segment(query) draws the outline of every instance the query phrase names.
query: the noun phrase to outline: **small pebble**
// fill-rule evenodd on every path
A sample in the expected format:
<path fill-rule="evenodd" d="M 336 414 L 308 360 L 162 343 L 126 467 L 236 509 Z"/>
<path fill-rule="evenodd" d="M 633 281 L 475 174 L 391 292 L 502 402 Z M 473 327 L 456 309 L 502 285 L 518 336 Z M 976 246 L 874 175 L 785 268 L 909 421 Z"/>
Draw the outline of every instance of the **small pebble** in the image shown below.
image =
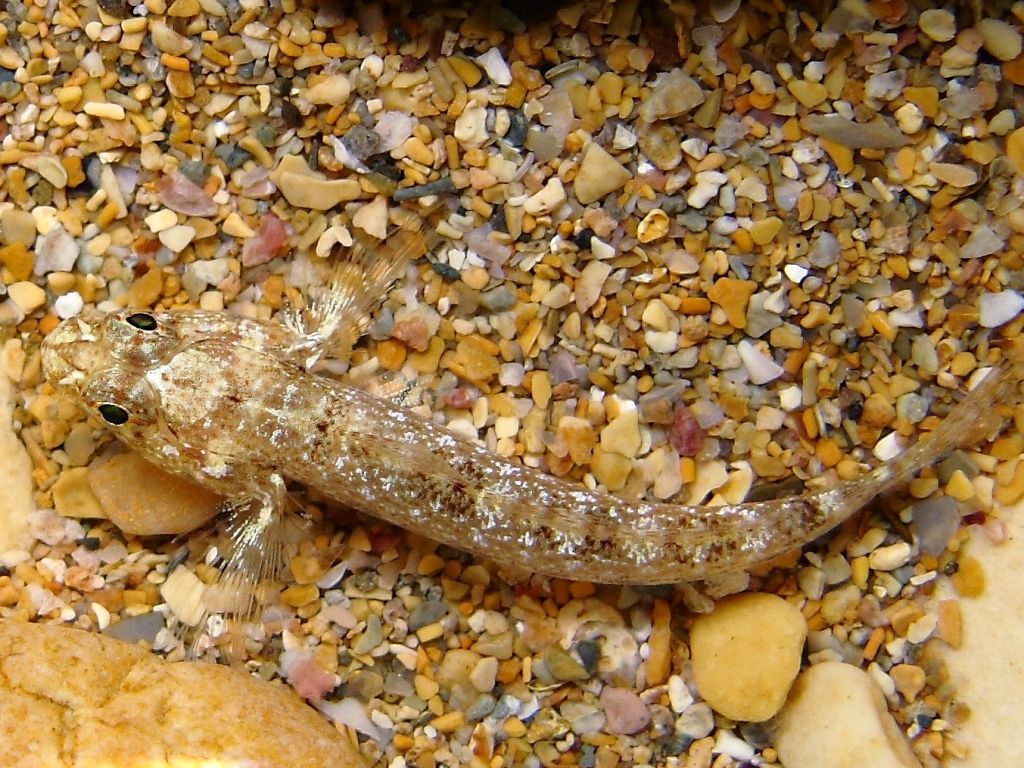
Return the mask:
<path fill-rule="evenodd" d="M 1002 291 L 994 293 L 983 293 L 979 299 L 979 324 L 985 328 L 996 328 L 1016 318 L 1024 308 L 1024 296 L 1015 291 Z"/>
<path fill-rule="evenodd" d="M 580 167 L 573 184 L 573 191 L 578 201 L 586 206 L 621 188 L 632 178 L 632 174 L 605 150 L 595 143 L 591 143 L 584 153 Z"/>
<path fill-rule="evenodd" d="M 630 689 L 607 686 L 601 692 L 600 701 L 606 716 L 606 728 L 610 733 L 623 734 L 635 734 L 646 729 L 650 721 L 650 713 L 638 695 Z"/>

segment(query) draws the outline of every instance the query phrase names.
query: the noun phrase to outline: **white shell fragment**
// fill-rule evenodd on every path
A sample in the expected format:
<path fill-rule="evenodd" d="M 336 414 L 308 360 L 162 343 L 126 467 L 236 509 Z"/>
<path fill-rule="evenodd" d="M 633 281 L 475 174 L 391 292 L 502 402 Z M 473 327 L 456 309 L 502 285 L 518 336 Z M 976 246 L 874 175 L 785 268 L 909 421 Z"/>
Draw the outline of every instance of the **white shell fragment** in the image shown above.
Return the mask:
<path fill-rule="evenodd" d="M 1003 291 L 996 293 L 983 294 L 979 301 L 979 324 L 986 328 L 996 328 L 1012 320 L 1019 315 L 1024 308 L 1024 298 L 1017 291 Z"/>
<path fill-rule="evenodd" d="M 784 375 L 785 370 L 762 352 L 748 340 L 744 339 L 738 343 L 737 349 L 752 383 L 756 385 L 764 384 L 774 380 Z"/>

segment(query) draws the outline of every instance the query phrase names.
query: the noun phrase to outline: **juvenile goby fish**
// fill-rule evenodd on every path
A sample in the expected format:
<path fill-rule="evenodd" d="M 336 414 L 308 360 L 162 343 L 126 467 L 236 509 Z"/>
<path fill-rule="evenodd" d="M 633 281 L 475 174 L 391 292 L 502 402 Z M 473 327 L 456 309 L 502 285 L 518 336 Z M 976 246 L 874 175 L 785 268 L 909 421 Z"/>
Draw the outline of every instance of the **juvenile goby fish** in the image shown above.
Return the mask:
<path fill-rule="evenodd" d="M 298 482 L 343 504 L 454 547 L 532 573 L 604 583 L 654 584 L 697 580 L 747 568 L 806 543 L 846 520 L 874 497 L 905 482 L 953 448 L 982 439 L 998 404 L 1016 401 L 1023 363 L 1021 354 L 1007 346 L 1002 359 L 933 431 L 893 460 L 828 490 L 766 501 L 713 506 L 627 501 L 504 459 L 405 409 L 399 404 L 308 370 L 332 333 L 305 332 L 299 323 L 262 322 L 218 312 L 121 310 L 93 322 L 74 318 L 59 325 L 43 343 L 43 363 L 47 376 L 128 445 L 154 463 L 230 499 L 235 555 L 222 565 L 226 582 L 250 592 L 274 557 L 287 480 Z M 366 311 L 396 275 L 390 266 L 334 288 L 332 321 L 340 332 L 357 333 Z"/>

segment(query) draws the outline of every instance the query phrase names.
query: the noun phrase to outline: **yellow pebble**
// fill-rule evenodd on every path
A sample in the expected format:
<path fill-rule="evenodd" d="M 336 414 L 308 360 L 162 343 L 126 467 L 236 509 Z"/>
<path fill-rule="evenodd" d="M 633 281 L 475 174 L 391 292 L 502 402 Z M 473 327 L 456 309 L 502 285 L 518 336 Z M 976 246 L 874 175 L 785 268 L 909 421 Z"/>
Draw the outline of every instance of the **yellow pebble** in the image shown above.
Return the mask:
<path fill-rule="evenodd" d="M 860 589 L 865 589 L 867 582 L 867 578 L 869 571 L 869 565 L 866 557 L 856 557 L 851 563 L 851 582 Z"/>
<path fill-rule="evenodd" d="M 946 493 L 958 501 L 965 502 L 970 500 L 975 495 L 973 486 L 962 470 L 957 469 L 952 474 L 946 485 Z"/>
<path fill-rule="evenodd" d="M 437 682 L 423 675 L 416 675 L 414 678 L 414 689 L 417 696 L 425 701 L 437 694 L 440 686 Z"/>
<path fill-rule="evenodd" d="M 512 716 L 503 723 L 502 728 L 507 736 L 510 738 L 520 738 L 526 734 L 526 726 L 522 721 Z"/>
<path fill-rule="evenodd" d="M 288 587 L 281 594 L 281 601 L 286 605 L 297 608 L 307 605 L 311 603 L 319 598 L 319 590 L 315 584 L 307 584 Z"/>
<path fill-rule="evenodd" d="M 417 630 L 416 635 L 421 642 L 429 642 L 438 638 L 444 634 L 444 628 L 438 621 L 424 626 Z"/>
<path fill-rule="evenodd" d="M 445 567 L 445 561 L 440 557 L 434 553 L 429 553 L 421 558 L 417 570 L 420 575 L 434 575 L 440 572 Z"/>
<path fill-rule="evenodd" d="M 465 722 L 465 716 L 463 712 L 456 710 L 444 714 L 431 721 L 431 725 L 440 733 L 449 733 L 462 726 Z"/>

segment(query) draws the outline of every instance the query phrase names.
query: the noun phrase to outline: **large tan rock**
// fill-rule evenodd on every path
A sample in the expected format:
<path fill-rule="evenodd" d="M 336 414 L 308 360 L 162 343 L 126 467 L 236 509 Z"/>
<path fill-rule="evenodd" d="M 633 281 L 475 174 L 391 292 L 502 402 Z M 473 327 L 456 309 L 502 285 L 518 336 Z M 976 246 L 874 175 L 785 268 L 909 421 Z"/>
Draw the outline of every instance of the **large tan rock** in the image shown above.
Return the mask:
<path fill-rule="evenodd" d="M 190 768 L 200 765 L 309 768 L 362 768 L 366 765 L 352 744 L 286 686 L 264 682 L 228 668 L 197 662 L 167 663 L 139 647 L 71 628 L 0 621 L 0 764 L 10 768 Z"/>
<path fill-rule="evenodd" d="M 787 768 L 853 768 L 857 766 L 871 766 L 875 768 L 921 768 L 906 739 L 887 709 L 882 692 L 867 673 L 854 666 L 840 662 L 824 662 L 805 670 L 794 685 L 789 698 L 778 719 L 775 741 L 780 760 Z"/>
<path fill-rule="evenodd" d="M 167 472 L 133 451 L 118 452 L 88 468 L 88 484 L 105 515 L 124 532 L 140 536 L 185 533 L 195 530 L 205 524 L 215 515 L 222 498 L 189 481 Z"/>
<path fill-rule="evenodd" d="M 0 551 L 27 548 L 31 540 L 28 528 L 28 516 L 34 507 L 32 498 L 31 463 L 25 448 L 13 429 L 13 417 L 14 395 L 12 384 L 7 372 L 5 361 L 8 355 L 0 354 L 0 467 L 4 468 L 3 491 L 0 496 L 4 500 L 0 506 Z"/>
<path fill-rule="evenodd" d="M 720 600 L 712 612 L 696 618 L 690 634 L 693 671 L 699 693 L 714 710 L 733 720 L 758 722 L 770 718 L 779 711 L 798 672 L 806 633 L 806 622 L 798 609 L 778 596 L 765 593 L 746 593 Z"/>

